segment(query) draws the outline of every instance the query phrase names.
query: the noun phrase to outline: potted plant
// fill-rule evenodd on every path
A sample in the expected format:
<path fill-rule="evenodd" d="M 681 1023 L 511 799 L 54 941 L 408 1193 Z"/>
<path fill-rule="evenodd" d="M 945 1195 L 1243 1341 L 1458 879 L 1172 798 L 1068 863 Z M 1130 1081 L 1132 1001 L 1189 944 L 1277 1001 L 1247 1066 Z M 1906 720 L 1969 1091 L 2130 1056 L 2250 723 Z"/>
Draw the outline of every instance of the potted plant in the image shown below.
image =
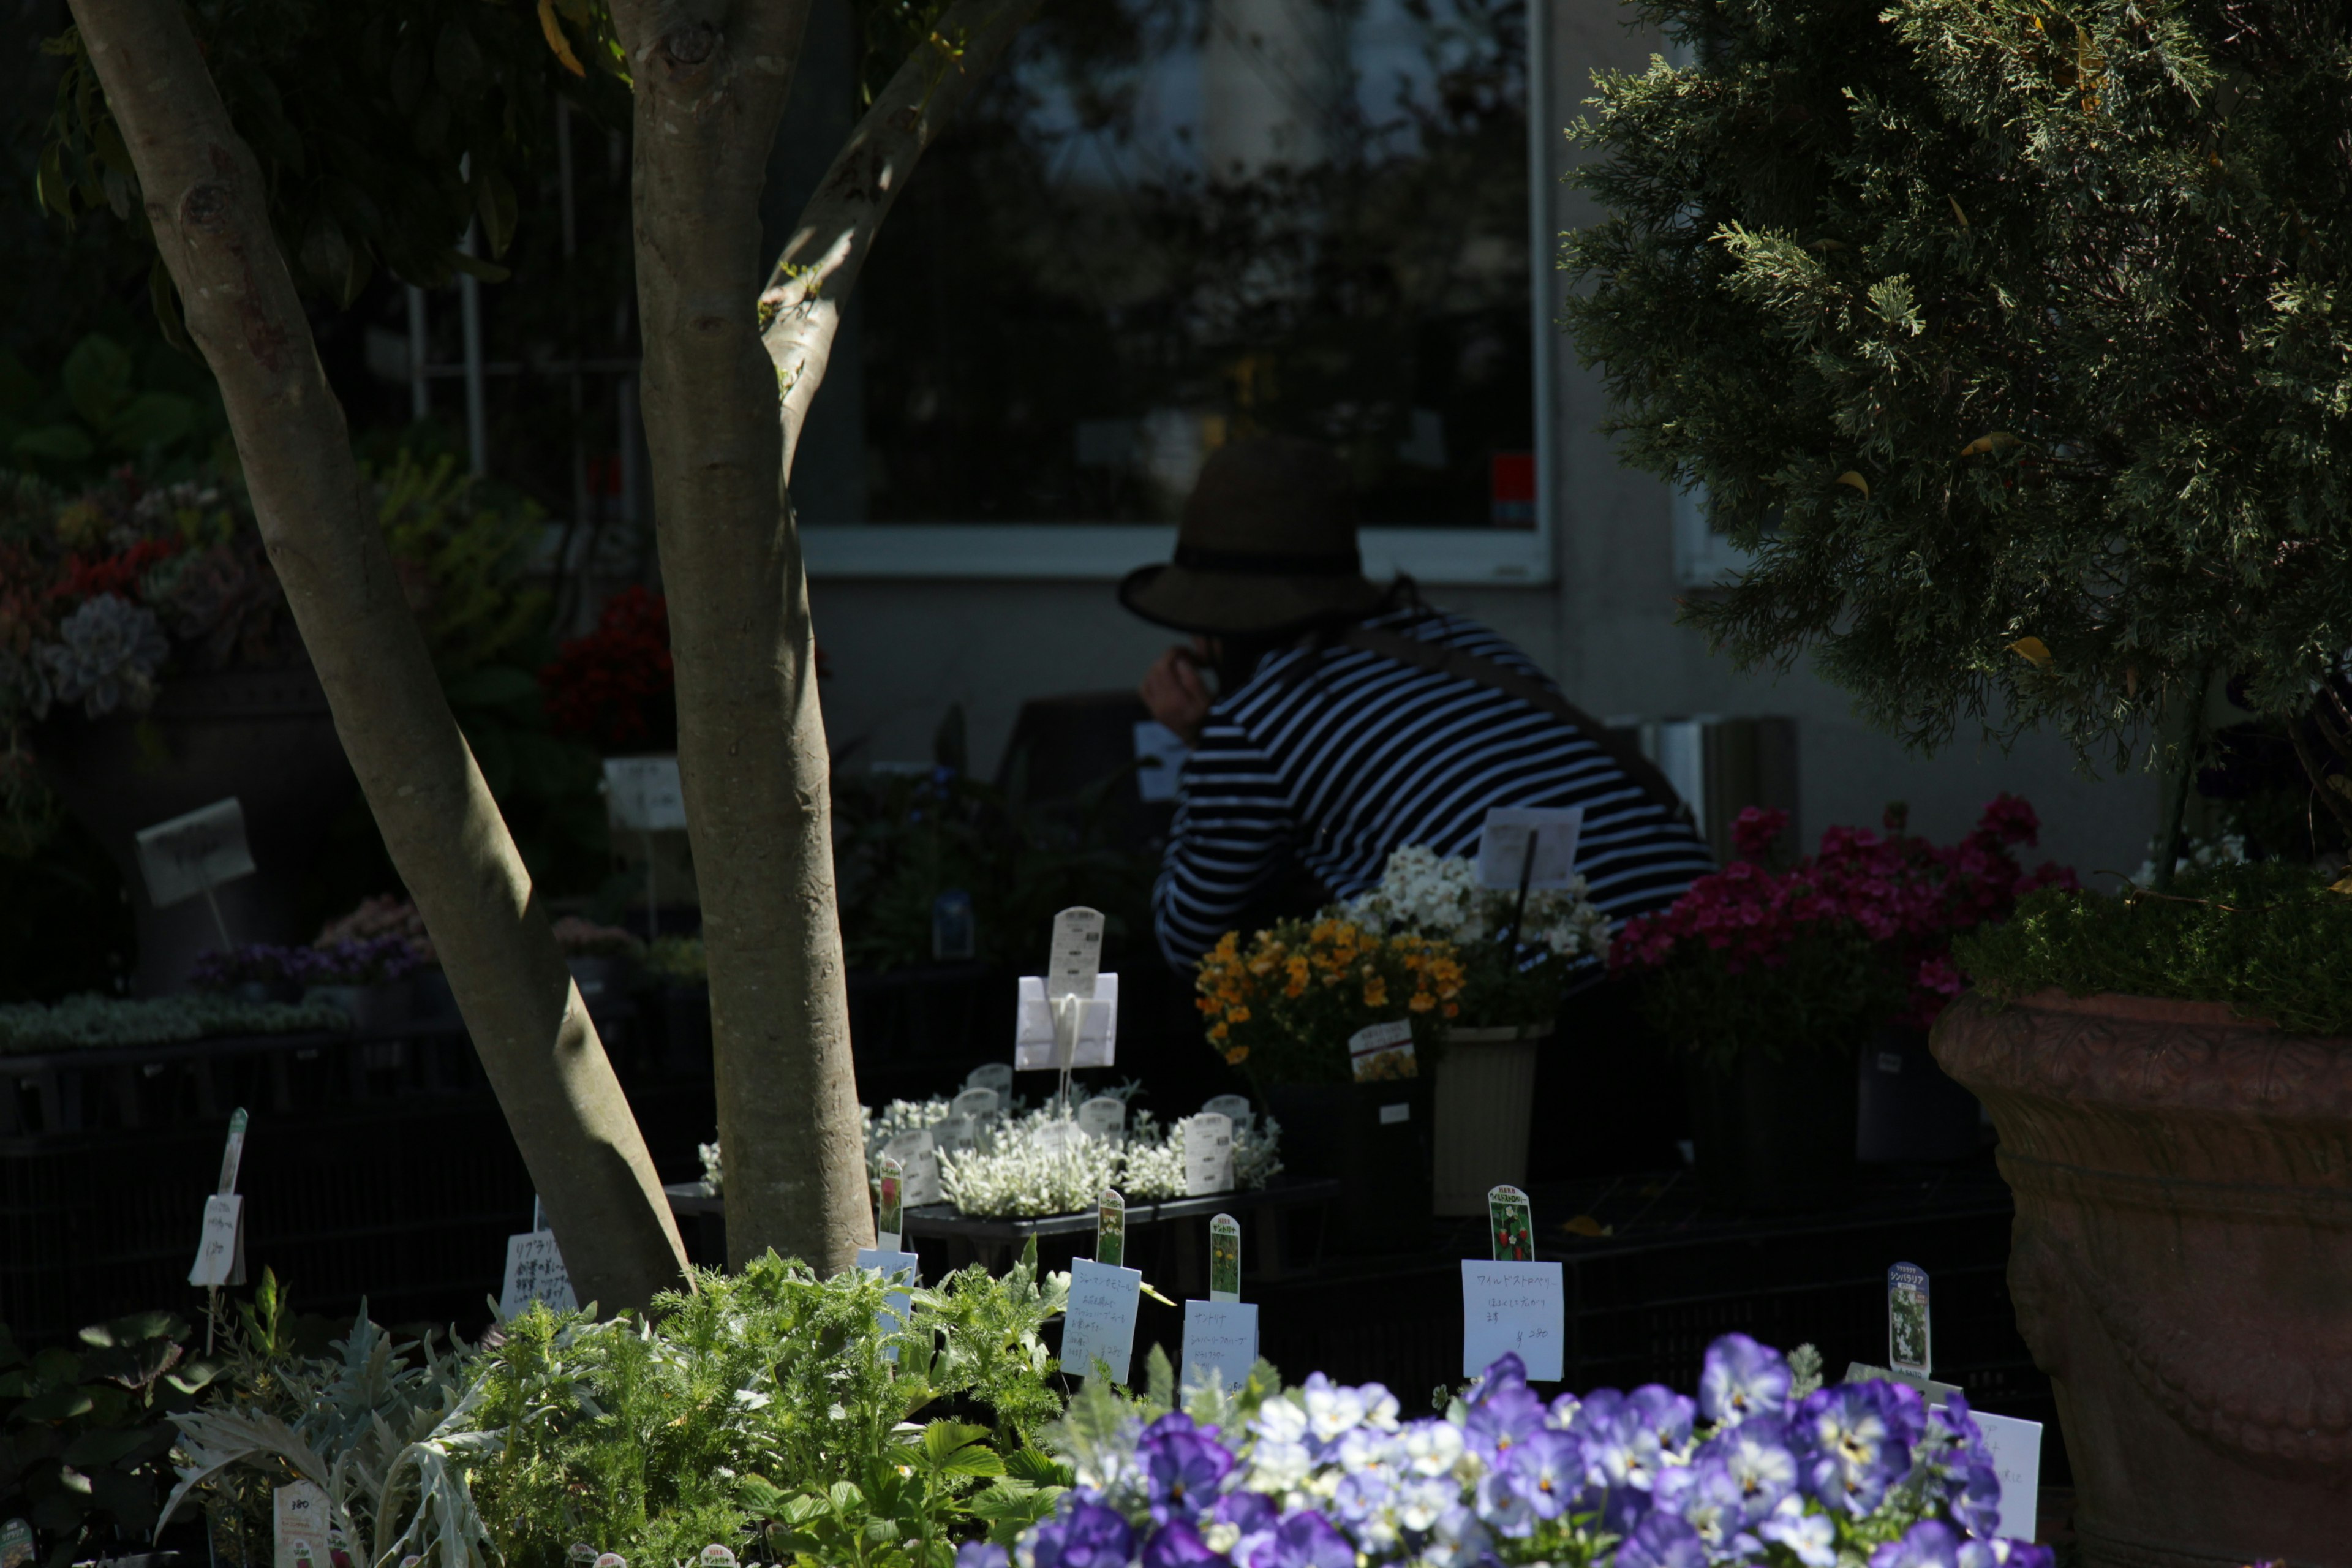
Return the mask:
<path fill-rule="evenodd" d="M 300 975 L 306 985 L 305 1000 L 336 1005 L 350 1016 L 356 1035 L 382 1035 L 398 1031 L 411 1021 L 409 977 L 420 965 L 411 943 L 396 936 L 372 938 L 337 940 L 301 951 Z"/>
<path fill-rule="evenodd" d="M 407 975 L 409 1022 L 427 1026 L 451 1026 L 459 1022 L 455 1000 L 422 917 L 412 900 L 396 893 L 367 897 L 347 913 L 326 921 L 312 942 L 315 949 L 332 950 L 345 944 L 396 940 L 406 945 L 414 963 Z"/>
<path fill-rule="evenodd" d="M 1195 986 L 1210 1047 L 1251 1080 L 1258 1097 L 1286 1131 L 1286 1164 L 1307 1175 L 1339 1177 L 1343 1188 L 1332 1217 L 1341 1244 L 1360 1249 L 1394 1248 L 1419 1241 L 1417 1219 L 1430 1212 L 1431 1074 L 1444 1060 L 1446 1027 L 1458 1014 L 1464 971 L 1452 944 L 1410 932 L 1386 935 L 1334 915 L 1280 922 L 1244 942 L 1240 932 L 1227 932 L 1196 968 Z M 1413 1043 L 1412 1077 L 1356 1079 L 1349 1041 L 1370 1025 L 1406 1022 Z"/>
<path fill-rule="evenodd" d="M 1643 1010 L 1660 1034 L 1684 1050 L 1697 1168 L 1708 1203 L 1732 1208 L 1788 1209 L 1836 1202 L 1851 1183 L 1856 1146 L 1858 1053 L 1890 1023 L 1925 1026 L 1961 986 L 1948 956 L 1953 930 L 2004 915 L 2021 894 L 2052 882 L 2072 886 L 2072 875 L 2051 864 L 2027 873 L 2010 850 L 2036 837 L 2039 823 L 2029 804 L 2004 795 L 1989 805 L 1973 834 L 1946 849 L 1906 835 L 1832 826 L 1815 853 L 1777 871 L 1766 860 L 1787 826 L 1786 812 L 1748 807 L 1733 826 L 1737 858 L 1722 871 L 1699 879 L 1668 910 L 1627 921 L 1612 952 L 1612 964 L 1643 976 Z"/>
<path fill-rule="evenodd" d="M 585 1004 L 593 1011 L 602 1012 L 625 998 L 636 966 L 646 953 L 645 942 L 625 929 L 598 924 L 574 914 L 557 919 L 551 930 Z"/>
<path fill-rule="evenodd" d="M 1580 877 L 1567 889 L 1530 891 L 1521 912 L 1514 894 L 1480 888 L 1474 860 L 1410 845 L 1392 852 L 1378 884 L 1340 908 L 1346 918 L 1382 933 L 1409 932 L 1451 943 L 1463 975 L 1433 1083 L 1433 1208 L 1440 1215 L 1483 1214 L 1493 1186 L 1525 1184 L 1538 1056 L 1553 1037 L 1562 999 L 1581 981 L 1596 978 L 1606 952 L 1611 922 L 1590 901 Z"/>

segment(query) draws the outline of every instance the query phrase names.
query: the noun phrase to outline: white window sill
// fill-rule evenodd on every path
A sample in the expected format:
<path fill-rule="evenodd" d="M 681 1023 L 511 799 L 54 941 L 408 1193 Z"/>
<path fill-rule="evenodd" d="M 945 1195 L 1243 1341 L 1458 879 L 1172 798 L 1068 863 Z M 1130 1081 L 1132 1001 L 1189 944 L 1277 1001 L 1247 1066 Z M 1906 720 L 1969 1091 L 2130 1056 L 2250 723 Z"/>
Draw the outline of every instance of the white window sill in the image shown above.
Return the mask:
<path fill-rule="evenodd" d="M 1175 529 L 1154 525 L 959 524 L 810 524 L 801 533 L 811 578 L 961 579 L 1115 581 L 1139 566 L 1167 562 L 1174 549 Z M 1534 530 L 1365 529 L 1360 535 L 1365 574 L 1379 582 L 1402 571 L 1432 584 L 1546 585 L 1553 579 L 1543 534 Z"/>

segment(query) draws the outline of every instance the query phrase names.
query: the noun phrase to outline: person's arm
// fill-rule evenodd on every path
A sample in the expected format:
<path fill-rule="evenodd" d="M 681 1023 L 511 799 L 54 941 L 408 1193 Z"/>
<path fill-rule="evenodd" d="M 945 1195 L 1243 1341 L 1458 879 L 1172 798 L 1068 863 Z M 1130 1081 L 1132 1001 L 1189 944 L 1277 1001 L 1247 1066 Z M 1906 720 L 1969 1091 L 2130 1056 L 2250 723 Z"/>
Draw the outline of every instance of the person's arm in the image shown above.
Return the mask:
<path fill-rule="evenodd" d="M 1201 728 L 1199 742 L 1182 771 L 1182 790 L 1162 868 L 1152 895 L 1155 933 L 1170 964 L 1189 969 L 1222 936 L 1257 894 L 1277 877 L 1292 853 L 1294 817 L 1271 759 L 1241 727 L 1213 714 Z"/>

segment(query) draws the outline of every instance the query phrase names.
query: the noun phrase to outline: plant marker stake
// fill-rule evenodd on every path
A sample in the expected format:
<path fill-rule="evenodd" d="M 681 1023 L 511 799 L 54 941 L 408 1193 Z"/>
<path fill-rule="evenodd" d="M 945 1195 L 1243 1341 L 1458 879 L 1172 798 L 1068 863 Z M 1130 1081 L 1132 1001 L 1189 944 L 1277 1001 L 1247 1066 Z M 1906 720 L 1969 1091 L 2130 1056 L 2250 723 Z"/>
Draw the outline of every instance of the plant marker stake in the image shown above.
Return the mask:
<path fill-rule="evenodd" d="M 1517 883 L 1515 905 L 1506 941 L 1507 952 L 1516 969 L 1525 908 L 1529 891 L 1540 830 L 1530 828 Z"/>
<path fill-rule="evenodd" d="M 1125 1204 L 1122 1195 L 1115 1190 L 1107 1188 L 1102 1194 L 1097 1211 L 1096 1261 L 1114 1267 L 1124 1267 Z"/>
<path fill-rule="evenodd" d="M 234 1194 L 241 1165 L 242 1148 L 248 1121 L 247 1110 L 241 1107 L 232 1114 L 215 1194 L 224 1196 Z M 213 1353 L 217 1315 L 218 1285 L 208 1287 L 207 1336 L 206 1353 Z M 208 883 L 205 892 L 208 902 L 214 901 Z M 216 905 L 214 911 L 216 922 L 219 918 Z M 225 952 L 226 940 L 224 927 Z"/>
<path fill-rule="evenodd" d="M 1238 1302 L 1240 1299 L 1240 1230 L 1237 1221 L 1228 1215 L 1219 1214 L 1210 1220 L 1210 1286 L 1209 1298 L 1212 1302 Z"/>
<path fill-rule="evenodd" d="M 1488 1204 L 1493 1261 L 1532 1261 L 1534 1257 L 1530 1203 L 1525 1192 L 1509 1185 L 1499 1185 L 1490 1190 Z"/>

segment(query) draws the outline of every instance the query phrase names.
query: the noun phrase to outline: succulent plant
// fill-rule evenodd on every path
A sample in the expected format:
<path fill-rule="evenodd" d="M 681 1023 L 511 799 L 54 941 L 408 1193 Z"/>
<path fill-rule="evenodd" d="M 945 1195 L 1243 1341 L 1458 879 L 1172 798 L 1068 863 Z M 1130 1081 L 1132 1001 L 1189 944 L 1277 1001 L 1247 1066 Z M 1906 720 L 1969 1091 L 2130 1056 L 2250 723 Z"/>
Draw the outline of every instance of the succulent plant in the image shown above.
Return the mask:
<path fill-rule="evenodd" d="M 89 718 L 101 718 L 120 706 L 142 712 L 152 704 L 155 692 L 154 674 L 171 651 L 154 613 L 113 594 L 101 594 L 88 600 L 58 626 L 59 642 L 40 645 L 35 651 L 52 685 L 54 700 L 62 703 L 80 702 Z"/>

